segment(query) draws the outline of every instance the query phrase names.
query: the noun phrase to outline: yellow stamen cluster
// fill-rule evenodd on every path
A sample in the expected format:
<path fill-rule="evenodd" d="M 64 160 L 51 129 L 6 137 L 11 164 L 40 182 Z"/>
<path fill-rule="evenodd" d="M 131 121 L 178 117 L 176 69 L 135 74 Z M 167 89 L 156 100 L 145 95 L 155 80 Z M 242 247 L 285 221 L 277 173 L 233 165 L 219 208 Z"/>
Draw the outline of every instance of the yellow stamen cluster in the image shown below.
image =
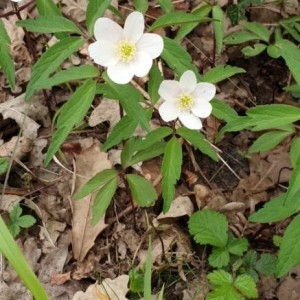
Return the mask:
<path fill-rule="evenodd" d="M 177 105 L 180 110 L 183 111 L 187 110 L 191 108 L 194 102 L 194 98 L 189 94 L 181 94 L 179 98 L 178 97 Z"/>
<path fill-rule="evenodd" d="M 133 60 L 135 56 L 136 52 L 136 49 L 135 44 L 129 41 L 124 40 L 122 41 L 121 41 L 117 47 L 117 54 L 123 62 L 129 62 Z"/>

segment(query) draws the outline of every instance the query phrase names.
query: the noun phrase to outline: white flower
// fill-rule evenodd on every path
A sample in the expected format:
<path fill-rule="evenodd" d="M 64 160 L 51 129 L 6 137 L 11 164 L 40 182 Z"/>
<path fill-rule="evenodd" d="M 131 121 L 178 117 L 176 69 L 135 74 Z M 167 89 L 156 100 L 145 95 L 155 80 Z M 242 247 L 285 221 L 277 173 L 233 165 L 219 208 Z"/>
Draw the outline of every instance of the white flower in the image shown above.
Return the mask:
<path fill-rule="evenodd" d="M 94 31 L 96 42 L 90 44 L 88 48 L 89 54 L 97 64 L 107 67 L 107 73 L 111 80 L 119 84 L 124 84 L 130 82 L 134 75 L 141 77 L 145 76 L 151 68 L 153 59 L 158 57 L 161 53 L 163 49 L 163 40 L 159 35 L 151 33 L 144 33 L 144 16 L 139 12 L 132 12 L 127 18 L 125 22 L 124 29 L 116 23 L 108 18 L 100 18 L 95 22 Z"/>
<path fill-rule="evenodd" d="M 190 129 L 202 129 L 202 124 L 200 118 L 206 118 L 212 113 L 212 106 L 209 101 L 212 100 L 216 92 L 216 88 L 213 84 L 204 82 L 198 83 L 195 74 L 191 71 L 185 71 L 182 75 L 179 81 L 171 80 L 164 80 L 159 87 L 158 93 L 165 102 L 159 107 L 159 112 L 163 120 L 167 122 L 178 118 L 184 126 Z"/>
<path fill-rule="evenodd" d="M 14 2 L 20 2 L 24 0 L 22 0 L 10 0 Z"/>

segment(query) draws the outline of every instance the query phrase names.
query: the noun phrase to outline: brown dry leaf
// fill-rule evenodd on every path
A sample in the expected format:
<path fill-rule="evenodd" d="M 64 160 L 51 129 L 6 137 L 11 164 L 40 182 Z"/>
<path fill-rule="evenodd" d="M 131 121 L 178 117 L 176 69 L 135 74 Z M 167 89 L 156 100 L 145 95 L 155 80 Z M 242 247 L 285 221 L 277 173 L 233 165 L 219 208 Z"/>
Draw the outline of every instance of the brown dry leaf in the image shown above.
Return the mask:
<path fill-rule="evenodd" d="M 104 221 L 105 217 L 104 215 L 99 222 L 94 226 L 91 225 L 92 211 L 93 197 L 90 195 L 78 201 L 72 201 L 73 212 L 72 229 L 72 235 L 73 255 L 76 260 L 82 261 L 93 245 L 96 238 L 107 226 Z M 84 150 L 79 155 L 75 154 L 76 164 L 76 173 L 78 174 L 76 177 L 74 193 L 80 190 L 87 181 L 102 170 L 112 168 L 111 162 L 108 159 L 107 153 L 101 152 L 99 142 L 95 140 L 92 146 Z"/>
<path fill-rule="evenodd" d="M 62 4 L 64 4 L 63 8 L 62 10 L 65 15 L 70 16 L 71 16 L 72 19 L 75 20 L 80 23 L 81 22 L 85 21 L 86 17 L 86 10 L 88 2 L 87 0 L 62 0 Z"/>
<path fill-rule="evenodd" d="M 73 300 L 92 300 L 90 299 L 97 300 L 127 300 L 126 295 L 128 291 L 128 287 L 129 275 L 121 275 L 114 279 L 107 279 L 103 280 L 101 284 L 94 284 L 89 286 L 86 292 L 81 292 L 83 291 L 78 292 L 74 295 Z"/>
<path fill-rule="evenodd" d="M 14 153 L 14 159 L 21 160 L 31 151 L 32 145 L 32 140 L 28 138 L 24 137 L 17 138 L 19 137 L 16 136 L 11 138 L 11 140 L 4 144 L 0 146 L 0 156 L 3 157 L 11 157 Z M 15 144 L 18 143 L 17 145 Z"/>

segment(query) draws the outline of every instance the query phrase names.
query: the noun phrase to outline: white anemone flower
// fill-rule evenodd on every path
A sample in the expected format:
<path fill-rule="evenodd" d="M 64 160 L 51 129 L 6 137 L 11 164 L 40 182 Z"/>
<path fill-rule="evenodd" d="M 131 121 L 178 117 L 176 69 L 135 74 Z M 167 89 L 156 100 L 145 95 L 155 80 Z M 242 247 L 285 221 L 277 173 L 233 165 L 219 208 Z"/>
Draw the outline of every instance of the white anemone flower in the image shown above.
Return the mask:
<path fill-rule="evenodd" d="M 22 0 L 10 0 L 14 2 L 20 2 L 24 0 Z"/>
<path fill-rule="evenodd" d="M 144 33 L 144 17 L 142 13 L 138 12 L 132 12 L 127 18 L 123 28 L 109 18 L 100 18 L 95 22 L 94 31 L 96 42 L 90 44 L 88 48 L 89 54 L 97 64 L 107 67 L 107 73 L 111 80 L 119 84 L 126 84 L 132 79 L 134 75 L 141 77 L 147 75 L 151 68 L 154 59 L 158 57 L 163 50 L 163 39 L 158 34 L 148 33 Z"/>
<path fill-rule="evenodd" d="M 202 123 L 200 118 L 206 118 L 212 113 L 212 106 L 210 102 L 216 94 L 216 88 L 213 84 L 202 82 L 198 83 L 195 74 L 191 71 L 185 71 L 182 75 L 179 81 L 171 80 L 163 80 L 158 91 L 159 95 L 164 101 L 159 108 L 160 115 L 164 121 L 168 122 L 178 118 L 185 127 L 198 130 L 202 128 Z"/>

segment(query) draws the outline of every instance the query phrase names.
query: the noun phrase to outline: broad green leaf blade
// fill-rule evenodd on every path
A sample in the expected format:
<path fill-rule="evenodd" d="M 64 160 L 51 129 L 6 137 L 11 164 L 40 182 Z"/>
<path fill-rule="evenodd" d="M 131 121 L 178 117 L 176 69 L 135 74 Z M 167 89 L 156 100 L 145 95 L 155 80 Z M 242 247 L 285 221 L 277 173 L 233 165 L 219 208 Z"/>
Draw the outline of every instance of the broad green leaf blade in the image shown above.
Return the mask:
<path fill-rule="evenodd" d="M 50 16 L 46 15 L 48 16 L 39 16 L 35 19 L 31 19 L 21 20 L 16 22 L 17 25 L 25 28 L 29 31 L 40 33 L 47 33 L 68 32 L 72 32 L 77 33 L 80 35 L 82 34 L 81 30 L 71 21 L 61 16 Z"/>
<path fill-rule="evenodd" d="M 23 254 L 12 237 L 7 228 L 0 215 L 0 251 L 6 258 L 12 266 L 18 275 L 23 281 L 28 288 L 36 299 L 43 300 L 48 300 L 49 298 L 46 293 L 38 279 L 36 277 Z"/>
<path fill-rule="evenodd" d="M 245 297 L 244 297 L 240 294 L 238 292 L 232 285 L 225 285 L 218 287 L 206 295 L 205 300 L 245 300 Z"/>
<path fill-rule="evenodd" d="M 198 69 L 196 67 L 192 62 L 192 59 L 189 53 L 183 49 L 183 48 L 180 44 L 173 40 L 166 37 L 163 38 L 164 42 L 164 49 L 161 55 L 162 59 L 167 63 L 169 67 L 175 70 L 178 76 L 181 76 L 186 70 L 190 70 L 194 72 L 198 80 L 202 80 L 202 76 L 198 73 Z"/>
<path fill-rule="evenodd" d="M 275 271 L 277 263 L 277 257 L 268 253 L 263 253 L 260 258 L 255 264 L 255 268 L 260 274 L 270 276 L 274 276 Z"/>
<path fill-rule="evenodd" d="M 92 209 L 92 222 L 91 220 L 92 225 L 96 225 L 97 223 L 100 219 L 105 213 L 117 189 L 118 185 L 118 178 L 116 175 L 115 177 L 105 184 L 98 192 L 94 199 L 94 201 Z"/>
<path fill-rule="evenodd" d="M 129 187 L 129 188 L 134 199 L 137 204 L 142 207 L 148 207 L 154 204 L 158 197 L 156 191 L 150 182 L 144 178 L 135 174 L 127 174 L 126 177 Z"/>
<path fill-rule="evenodd" d="M 96 87 L 96 83 L 92 80 L 87 80 L 84 84 L 77 89 L 66 103 L 62 107 L 59 115 L 57 119 L 57 130 L 54 134 L 49 148 L 46 155 L 44 164 L 47 166 L 54 155 L 59 149 L 62 143 L 64 142 L 68 135 L 75 125 L 78 125 L 85 116 L 91 104 L 94 99 Z"/>
<path fill-rule="evenodd" d="M 109 6 L 111 2 L 111 0 L 100 0 L 102 1 L 96 0 L 90 0 L 87 7 L 86 14 L 86 22 L 87 28 L 91 37 L 92 36 L 94 35 L 94 25 L 97 19 L 103 16 L 103 15 L 105 11 Z"/>
<path fill-rule="evenodd" d="M 59 85 L 67 82 L 80 80 L 89 78 L 93 78 L 99 75 L 99 71 L 96 67 L 88 65 L 81 65 L 83 66 L 76 67 L 72 67 L 69 69 L 57 72 L 56 74 L 49 78 L 47 78 L 40 80 L 36 86 L 37 89 L 48 89 L 52 87 L 53 86 L 57 86 Z"/>
<path fill-rule="evenodd" d="M 184 127 L 180 127 L 176 132 L 178 134 L 193 145 L 194 146 L 198 148 L 201 152 L 208 156 L 215 161 L 218 161 L 218 157 L 216 152 L 213 148 L 206 140 L 203 134 L 198 131 L 189 129 Z"/>
<path fill-rule="evenodd" d="M 158 0 L 158 2 L 161 7 L 164 11 L 166 13 L 168 13 L 174 10 L 174 8 L 172 0 Z"/>
<path fill-rule="evenodd" d="M 198 243 L 211 245 L 217 247 L 225 247 L 227 243 L 228 237 L 227 230 L 228 232 L 228 223 L 225 216 L 217 212 L 205 209 L 206 210 L 199 211 L 195 213 L 190 217 L 189 224 L 189 231 L 192 236 L 193 234 L 194 240 Z"/>
<path fill-rule="evenodd" d="M 218 66 L 213 68 L 208 71 L 203 77 L 202 81 L 213 83 L 217 83 L 233 76 L 240 73 L 245 73 L 245 70 L 241 68 L 228 65 L 220 65 Z"/>
<path fill-rule="evenodd" d="M 9 36 L 8 36 L 2 20 L 0 18 L 0 67 L 2 68 L 3 72 L 6 76 L 9 84 L 12 89 L 16 88 L 15 87 L 15 71 L 14 64 L 12 58 L 10 54 L 10 47 L 9 49 L 10 40 Z"/>
<path fill-rule="evenodd" d="M 226 247 L 230 253 L 241 257 L 246 250 L 247 252 L 248 246 L 248 240 L 245 238 L 229 238 L 228 241 L 228 243 Z"/>
<path fill-rule="evenodd" d="M 235 32 L 229 35 L 224 38 L 224 43 L 228 45 L 235 45 L 244 43 L 250 41 L 254 40 L 258 40 L 262 39 L 256 34 L 244 31 L 240 31 L 242 32 Z"/>
<path fill-rule="evenodd" d="M 260 37 L 260 39 L 268 43 L 269 42 L 270 34 L 269 30 L 266 27 L 259 23 L 255 22 L 246 22 L 242 24 L 247 30 L 255 34 Z"/>
<path fill-rule="evenodd" d="M 295 202 L 298 203 L 298 195 L 300 191 L 300 160 L 299 158 L 296 162 L 296 164 L 293 169 L 293 171 L 289 181 L 289 185 L 288 190 L 286 194 L 285 203 L 286 206 L 294 206 Z M 299 205 L 298 208 L 299 210 Z"/>
<path fill-rule="evenodd" d="M 219 286 L 230 285 L 233 283 L 233 279 L 231 274 L 223 270 L 215 270 L 207 275 L 207 277 L 210 283 L 215 286 Z"/>
<path fill-rule="evenodd" d="M 106 73 L 102 74 L 106 82 L 106 86 L 105 86 L 103 91 L 104 95 L 108 98 L 119 100 L 122 106 L 128 115 L 130 117 L 138 122 L 145 131 L 150 131 L 150 129 L 148 121 L 145 110 L 142 107 L 139 102 L 142 98 L 141 94 L 135 89 L 131 86 L 129 84 L 123 85 L 116 84 L 109 79 Z"/>
<path fill-rule="evenodd" d="M 9 214 L 9 218 L 12 223 L 16 223 L 17 221 L 20 217 L 22 213 L 22 208 L 21 208 L 19 203 L 16 205 L 15 205 Z"/>
<path fill-rule="evenodd" d="M 247 297 L 252 298 L 258 298 L 258 292 L 255 281 L 254 280 L 251 276 L 246 274 L 242 274 L 237 277 L 234 282 L 234 287 L 241 292 L 241 294 Z"/>
<path fill-rule="evenodd" d="M 223 120 L 227 122 L 234 120 L 238 115 L 236 111 L 228 104 L 222 100 L 214 99 L 209 102 L 212 104 L 213 108 L 212 115 L 221 120 Z"/>
<path fill-rule="evenodd" d="M 251 153 L 260 152 L 265 152 L 270 150 L 274 148 L 275 147 L 287 137 L 291 135 L 294 132 L 284 131 L 272 131 L 263 134 L 253 143 L 249 149 L 250 154 Z"/>
<path fill-rule="evenodd" d="M 60 16 L 61 14 L 60 10 L 58 8 L 53 1 L 54 0 L 37 0 L 35 1 L 39 14 L 43 16 Z"/>
<path fill-rule="evenodd" d="M 33 216 L 29 215 L 25 215 L 21 216 L 17 221 L 16 224 L 22 228 L 28 228 L 35 224 L 36 223 L 36 219 Z"/>
<path fill-rule="evenodd" d="M 180 25 L 185 23 L 196 22 L 200 23 L 207 22 L 211 20 L 210 18 L 205 18 L 196 16 L 192 14 L 183 12 L 182 11 L 179 11 L 175 12 L 171 12 L 167 14 L 165 14 L 161 16 L 149 27 L 148 31 L 152 31 L 156 29 L 161 27 L 165 27 L 173 25 Z"/>
<path fill-rule="evenodd" d="M 224 13 L 221 7 L 219 6 L 213 6 L 212 11 L 213 22 L 215 41 L 216 53 L 220 55 L 222 51 L 223 42 L 224 34 Z"/>
<path fill-rule="evenodd" d="M 95 190 L 106 184 L 109 181 L 118 176 L 118 172 L 116 170 L 112 169 L 107 169 L 98 173 L 88 181 L 85 184 L 73 197 L 74 200 L 78 200 L 83 198 L 91 193 Z"/>
<path fill-rule="evenodd" d="M 300 145 L 300 137 L 298 137 L 294 139 L 291 144 L 290 155 L 292 166 L 294 168 L 295 168 L 298 160 L 299 160 L 300 156 L 300 151 L 299 153 Z"/>
<path fill-rule="evenodd" d="M 149 97 L 150 95 L 151 104 L 154 105 L 156 104 L 160 97 L 158 93 L 158 90 L 160 85 L 163 80 L 163 77 L 158 68 L 156 65 L 153 65 L 151 69 L 149 74 L 148 89 Z"/>
<path fill-rule="evenodd" d="M 136 150 L 135 149 L 136 139 L 137 138 L 133 137 L 129 139 L 128 139 L 125 144 L 121 153 L 121 162 L 123 169 L 125 169 L 132 164 L 130 164 L 133 154 L 134 154 Z"/>
<path fill-rule="evenodd" d="M 222 268 L 228 266 L 230 260 L 230 256 L 228 250 L 225 248 L 213 248 L 212 252 L 209 256 L 208 261 L 209 261 L 209 265 L 214 268 Z"/>
<path fill-rule="evenodd" d="M 138 124 L 136 120 L 131 118 L 127 115 L 126 115 L 115 125 L 110 134 L 105 141 L 101 148 L 102 151 L 106 151 L 112 147 L 118 144 L 123 140 L 125 140 L 131 137 Z M 110 100 L 113 101 L 115 100 Z"/>
<path fill-rule="evenodd" d="M 74 37 L 68 37 L 61 40 L 53 46 L 51 47 L 45 52 L 43 54 L 37 62 L 33 67 L 30 81 L 27 87 L 25 96 L 25 100 L 29 100 L 39 85 L 39 81 L 44 80 L 53 72 L 59 67 L 61 63 L 80 47 L 84 44 L 84 40 Z"/>
<path fill-rule="evenodd" d="M 143 14 L 145 14 L 148 9 L 149 4 L 148 1 L 149 0 L 134 0 L 134 2 L 135 10 L 141 12 Z"/>
<path fill-rule="evenodd" d="M 264 51 L 267 47 L 267 45 L 258 43 L 259 44 L 255 44 L 252 46 L 248 46 L 242 49 L 242 52 L 245 57 L 253 57 L 258 55 Z"/>
<path fill-rule="evenodd" d="M 170 206 L 175 194 L 175 185 L 178 179 L 180 178 L 182 161 L 182 149 L 180 144 L 176 137 L 172 137 L 168 142 L 166 146 L 161 169 L 163 178 L 162 179 L 162 185 L 163 207 L 163 212 L 165 213 L 169 210 Z"/>
<path fill-rule="evenodd" d="M 0 175 L 2 175 L 6 173 L 8 169 L 9 165 L 9 164 L 8 160 L 4 159 L 6 158 L 0 157 Z"/>

